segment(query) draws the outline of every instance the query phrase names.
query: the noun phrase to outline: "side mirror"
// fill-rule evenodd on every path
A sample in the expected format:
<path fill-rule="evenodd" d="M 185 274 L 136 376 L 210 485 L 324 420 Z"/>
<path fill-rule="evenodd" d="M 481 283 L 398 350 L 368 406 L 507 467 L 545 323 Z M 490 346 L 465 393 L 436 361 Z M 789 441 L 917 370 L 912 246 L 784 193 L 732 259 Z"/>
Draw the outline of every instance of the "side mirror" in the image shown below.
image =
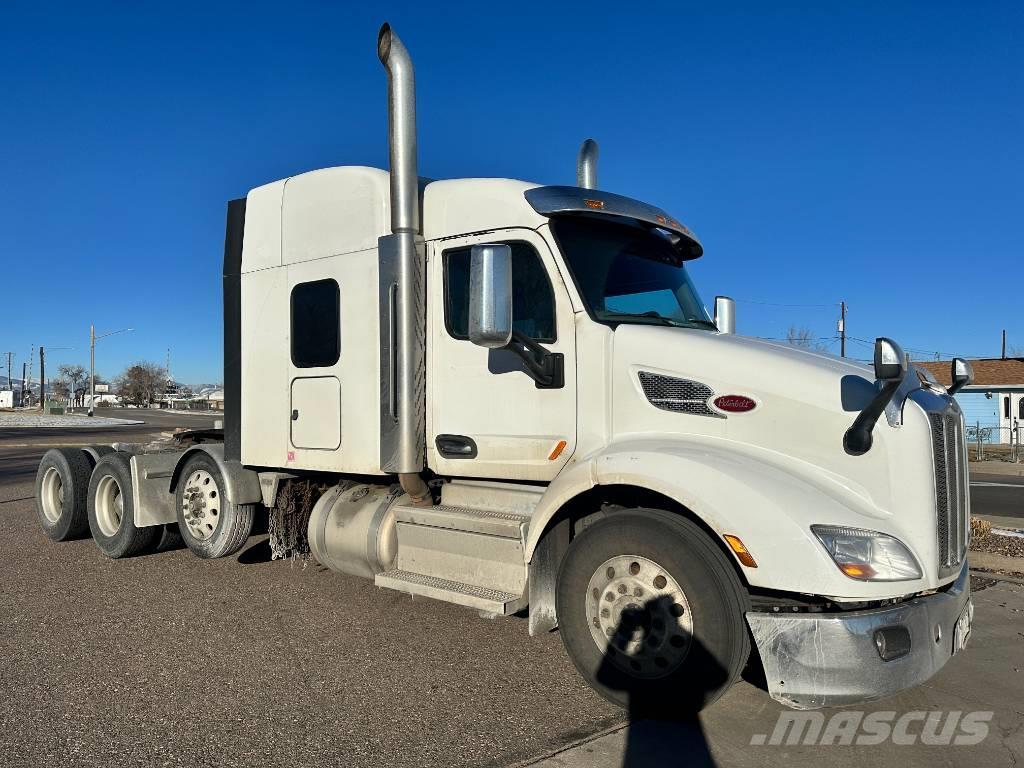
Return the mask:
<path fill-rule="evenodd" d="M 483 244 L 473 246 L 471 250 L 468 331 L 470 341 L 476 345 L 488 348 L 501 348 L 508 345 L 512 337 L 512 282 L 511 249 L 508 245 Z"/>
<path fill-rule="evenodd" d="M 883 382 L 902 381 L 908 370 L 907 358 L 898 344 L 890 339 L 880 336 L 876 341 L 874 349 L 874 369 L 876 380 Z"/>
<path fill-rule="evenodd" d="M 735 301 L 731 298 L 723 296 L 716 296 L 714 306 L 714 322 L 720 333 L 727 334 L 735 334 Z"/>
<path fill-rule="evenodd" d="M 959 391 L 964 387 L 974 382 L 973 369 L 969 362 L 962 358 L 954 358 L 952 362 L 951 371 L 951 377 L 952 385 L 948 389 L 948 394 L 952 395 Z"/>
<path fill-rule="evenodd" d="M 876 340 L 874 350 L 874 370 L 877 383 L 882 386 L 869 404 L 859 413 L 854 422 L 844 435 L 843 444 L 847 453 L 855 456 L 862 455 L 870 449 L 873 441 L 872 432 L 878 419 L 898 389 L 909 368 L 906 356 L 898 344 L 890 339 L 879 336 Z"/>

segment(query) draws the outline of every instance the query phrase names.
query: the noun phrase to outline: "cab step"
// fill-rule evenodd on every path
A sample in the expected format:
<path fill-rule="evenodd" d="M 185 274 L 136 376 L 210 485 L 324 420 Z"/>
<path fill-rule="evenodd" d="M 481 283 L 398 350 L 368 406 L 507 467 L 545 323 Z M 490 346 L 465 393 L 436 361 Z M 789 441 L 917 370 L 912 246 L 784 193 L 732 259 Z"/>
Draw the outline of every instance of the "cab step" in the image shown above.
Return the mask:
<path fill-rule="evenodd" d="M 524 540 L 531 515 L 509 511 L 500 511 L 441 504 L 430 507 L 419 507 L 408 505 L 395 506 L 395 522 L 420 526 Z"/>
<path fill-rule="evenodd" d="M 526 596 L 459 582 L 437 577 L 400 570 L 391 570 L 376 575 L 375 584 L 380 587 L 385 587 L 413 595 L 418 595 L 456 604 L 486 612 L 501 615 L 507 615 L 517 612 L 526 606 L 527 602 Z"/>

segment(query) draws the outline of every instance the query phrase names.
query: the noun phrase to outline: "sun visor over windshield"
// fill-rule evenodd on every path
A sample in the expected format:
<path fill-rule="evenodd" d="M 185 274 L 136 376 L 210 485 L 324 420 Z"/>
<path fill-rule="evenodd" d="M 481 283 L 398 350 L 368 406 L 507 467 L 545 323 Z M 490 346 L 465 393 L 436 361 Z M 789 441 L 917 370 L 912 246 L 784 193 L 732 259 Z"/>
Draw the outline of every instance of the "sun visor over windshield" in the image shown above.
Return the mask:
<path fill-rule="evenodd" d="M 678 249 L 684 260 L 696 259 L 703 254 L 702 246 L 693 233 L 684 225 L 655 206 L 617 194 L 568 186 L 544 186 L 527 190 L 524 194 L 526 199 L 538 214 L 549 216 L 559 214 L 572 214 L 616 217 L 630 219 L 676 234 L 681 238 Z"/>

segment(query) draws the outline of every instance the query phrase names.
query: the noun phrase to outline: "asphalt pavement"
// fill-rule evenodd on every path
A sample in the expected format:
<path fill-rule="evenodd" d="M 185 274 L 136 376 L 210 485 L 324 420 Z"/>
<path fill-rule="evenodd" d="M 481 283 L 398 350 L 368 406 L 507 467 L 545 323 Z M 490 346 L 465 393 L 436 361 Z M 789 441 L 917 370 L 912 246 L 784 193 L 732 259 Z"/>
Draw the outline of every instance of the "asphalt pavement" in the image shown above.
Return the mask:
<path fill-rule="evenodd" d="M 265 536 L 254 536 L 238 556 L 205 562 L 181 548 L 117 562 L 103 558 L 89 539 L 57 545 L 39 531 L 32 496 L 36 464 L 48 445 L 146 441 L 177 426 L 211 426 L 214 416 L 132 410 L 147 423 L 129 428 L 0 431 L 0 766 L 224 765 L 229 766 L 375 766 L 641 765 L 746 764 L 800 766 L 834 762 L 840 754 L 823 748 L 750 747 L 754 731 L 769 733 L 781 708 L 755 686 L 741 681 L 695 723 L 667 726 L 635 723 L 584 685 L 565 655 L 557 633 L 531 639 L 522 618 L 486 620 L 460 607 L 377 589 L 371 582 L 298 562 L 271 562 Z M 991 582 L 977 597 L 976 632 L 970 647 L 928 684 L 872 708 L 995 711 L 992 733 L 980 748 L 940 750 L 905 747 L 894 751 L 901 764 L 1007 765 L 1024 755 L 1024 705 L 1019 694 L 1024 676 L 1024 586 Z M 856 753 L 866 761 L 889 753 Z"/>
<path fill-rule="evenodd" d="M 1009 528 L 1024 528 L 1024 477 L 999 474 L 981 473 L 971 473 L 971 496 L 972 512 L 1000 527 Z"/>

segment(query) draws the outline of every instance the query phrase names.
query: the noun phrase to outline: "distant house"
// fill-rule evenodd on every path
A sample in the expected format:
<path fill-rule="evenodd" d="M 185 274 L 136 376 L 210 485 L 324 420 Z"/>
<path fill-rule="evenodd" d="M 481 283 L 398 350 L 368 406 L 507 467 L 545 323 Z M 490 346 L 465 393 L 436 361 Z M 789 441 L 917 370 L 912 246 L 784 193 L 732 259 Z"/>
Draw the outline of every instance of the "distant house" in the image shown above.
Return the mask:
<path fill-rule="evenodd" d="M 994 443 L 1010 443 L 1013 429 L 1019 424 L 1024 425 L 1024 358 L 1018 358 L 970 360 L 974 373 L 974 383 L 959 392 L 956 398 L 964 412 L 968 428 L 980 428 L 983 440 Z M 931 372 L 940 383 L 948 386 L 951 382 L 951 362 L 914 362 L 914 364 Z"/>

